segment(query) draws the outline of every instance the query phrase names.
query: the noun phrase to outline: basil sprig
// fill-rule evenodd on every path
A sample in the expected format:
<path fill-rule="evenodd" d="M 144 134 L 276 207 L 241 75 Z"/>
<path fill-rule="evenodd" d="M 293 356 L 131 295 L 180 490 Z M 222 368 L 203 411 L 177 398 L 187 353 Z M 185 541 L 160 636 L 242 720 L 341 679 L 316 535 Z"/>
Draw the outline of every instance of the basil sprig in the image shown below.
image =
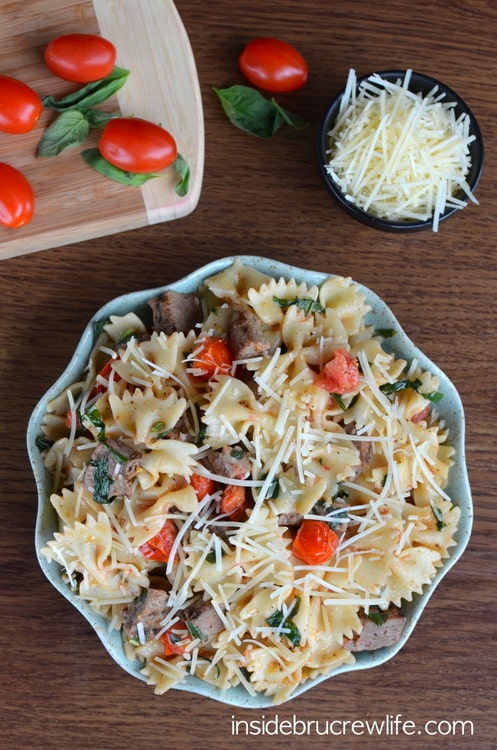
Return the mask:
<path fill-rule="evenodd" d="M 65 96 L 60 99 L 56 99 L 52 96 L 46 96 L 42 97 L 42 102 L 44 107 L 60 112 L 71 110 L 76 110 L 83 111 L 104 101 L 119 90 L 124 84 L 130 74 L 130 71 L 116 66 L 112 72 L 106 77 L 90 83 Z"/>
<path fill-rule="evenodd" d="M 272 138 L 284 123 L 301 132 L 310 126 L 303 118 L 284 109 L 276 102 L 274 98 L 268 99 L 255 89 L 247 86 L 239 85 L 234 85 L 228 88 L 220 89 L 215 87 L 211 88 L 217 96 L 225 113 L 232 124 L 236 127 L 252 135 L 262 138 Z"/>

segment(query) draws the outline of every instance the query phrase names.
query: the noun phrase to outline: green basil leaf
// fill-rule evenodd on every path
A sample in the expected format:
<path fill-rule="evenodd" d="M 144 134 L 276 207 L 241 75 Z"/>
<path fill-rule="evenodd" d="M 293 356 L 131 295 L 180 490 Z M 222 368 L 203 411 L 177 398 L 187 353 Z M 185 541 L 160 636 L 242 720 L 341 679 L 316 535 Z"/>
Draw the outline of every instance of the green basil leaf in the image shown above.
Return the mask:
<path fill-rule="evenodd" d="M 306 315 L 316 312 L 324 313 L 325 309 L 319 302 L 309 297 L 304 297 L 302 298 L 296 297 L 292 299 L 279 298 L 273 295 L 273 300 L 283 309 L 293 305 L 304 311 Z"/>
<path fill-rule="evenodd" d="M 419 392 L 424 398 L 433 403 L 437 403 L 443 399 L 443 393 L 436 391 L 428 393 Z"/>
<path fill-rule="evenodd" d="M 271 102 L 256 90 L 250 87 L 239 85 L 234 85 L 229 88 L 221 89 L 211 87 L 219 99 L 222 107 L 230 122 L 236 127 L 252 135 L 262 138 L 271 138 L 284 123 L 284 119 L 274 107 Z"/>
<path fill-rule="evenodd" d="M 310 125 L 310 123 L 306 121 L 301 117 L 284 109 L 278 104 L 274 98 L 272 98 L 271 101 L 272 106 L 281 117 L 286 124 L 299 131 L 306 130 Z"/>
<path fill-rule="evenodd" d="M 117 67 L 106 77 L 90 83 L 58 100 L 51 96 L 42 97 L 42 102 L 45 107 L 61 112 L 72 109 L 84 110 L 102 102 L 107 99 L 122 87 L 128 78 L 130 71 Z"/>
<path fill-rule="evenodd" d="M 81 154 L 86 163 L 98 172 L 108 178 L 125 185 L 138 187 L 144 184 L 149 180 L 158 176 L 157 174 L 140 174 L 125 171 L 111 164 L 105 159 L 101 155 L 97 147 L 83 151 Z"/>
<path fill-rule="evenodd" d="M 46 128 L 38 145 L 37 153 L 37 157 L 53 157 L 58 155 L 65 150 L 69 148 L 81 145 L 86 139 L 88 135 L 90 127 L 83 113 L 76 110 L 69 110 L 60 114 L 51 125 Z"/>
<path fill-rule="evenodd" d="M 108 460 L 106 455 L 101 455 L 97 460 L 88 462 L 94 469 L 93 481 L 94 489 L 93 497 L 96 503 L 103 504 L 107 504 L 116 498 L 110 496 L 110 491 L 113 481 L 109 474 L 109 469 Z"/>
<path fill-rule="evenodd" d="M 36 436 L 35 440 L 35 444 L 38 450 L 42 453 L 51 448 L 55 441 L 48 439 L 45 435 L 41 435 L 41 434 Z"/>
<path fill-rule="evenodd" d="M 384 394 L 388 395 L 399 392 L 408 388 L 418 391 L 419 388 L 422 384 L 420 380 L 417 378 L 414 380 L 405 379 L 392 383 L 387 383 L 380 385 L 380 389 Z"/>
<path fill-rule="evenodd" d="M 84 115 L 88 123 L 90 128 L 102 128 L 111 120 L 123 116 L 118 112 L 104 112 L 104 111 L 92 108 L 84 110 Z"/>
<path fill-rule="evenodd" d="M 372 622 L 378 626 L 380 626 L 384 624 L 388 618 L 388 611 L 384 611 L 376 608 L 376 609 L 371 608 L 367 615 L 366 615 Z"/>
<path fill-rule="evenodd" d="M 175 192 L 182 197 L 188 194 L 190 177 L 190 169 L 188 163 L 181 154 L 178 154 L 176 159 L 172 166 L 179 176 L 180 179 L 175 186 Z"/>
<path fill-rule="evenodd" d="M 393 337 L 396 333 L 395 329 L 391 328 L 377 328 L 374 332 L 373 336 L 378 336 L 384 338 L 389 338 Z"/>
<path fill-rule="evenodd" d="M 91 424 L 97 431 L 97 438 L 100 442 L 104 442 L 106 437 L 106 429 L 105 424 L 98 409 L 94 406 L 92 407 L 81 415 L 81 419 L 82 423 L 87 422 Z"/>

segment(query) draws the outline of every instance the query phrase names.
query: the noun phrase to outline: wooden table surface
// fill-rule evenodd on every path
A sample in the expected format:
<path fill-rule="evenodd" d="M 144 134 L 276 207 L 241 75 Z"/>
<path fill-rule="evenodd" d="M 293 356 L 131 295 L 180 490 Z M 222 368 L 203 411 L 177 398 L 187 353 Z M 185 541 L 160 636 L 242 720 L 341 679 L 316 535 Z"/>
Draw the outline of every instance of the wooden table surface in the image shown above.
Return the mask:
<path fill-rule="evenodd" d="M 495 337 L 497 168 L 494 153 L 497 117 L 495 36 L 497 5 L 490 0 L 406 2 L 402 0 L 335 2 L 288 0 L 277 3 L 218 0 L 210 4 L 183 0 L 177 5 L 191 41 L 197 64 L 205 114 L 206 158 L 202 194 L 195 212 L 180 220 L 78 243 L 4 260 L 0 263 L 1 393 L 1 650 L 0 744 L 5 748 L 170 750 L 248 748 L 439 748 L 485 750 L 497 747 L 495 535 L 495 430 L 496 416 Z M 25 448 L 25 426 L 35 403 L 64 368 L 90 316 L 107 300 L 128 291 L 169 283 L 215 258 L 250 253 L 353 278 L 382 296 L 418 346 L 450 376 L 461 394 L 466 413 L 467 455 L 475 508 L 474 531 L 467 551 L 437 589 L 408 643 L 393 660 L 372 670 L 338 676 L 278 709 L 240 710 L 177 690 L 156 698 L 150 688 L 126 674 L 109 657 L 88 624 L 44 578 L 35 559 L 33 536 L 37 499 Z M 479 206 L 469 206 L 439 230 L 401 236 L 368 229 L 344 215 L 323 189 L 315 160 L 315 139 L 320 116 L 331 97 L 342 87 L 351 66 L 360 74 L 390 68 L 412 68 L 438 77 L 461 94 L 476 115 L 485 138 L 486 164 L 478 190 Z M 303 133 L 283 129 L 273 140 L 261 141 L 230 126 L 210 88 L 243 82 L 237 68 L 237 55 L 246 41 L 260 35 L 281 37 L 294 43 L 309 60 L 310 80 L 302 91 L 281 97 L 281 103 L 311 121 L 311 128 Z M 306 736 L 284 735 L 263 720 L 313 721 Z M 358 736 L 361 722 L 401 716 L 378 734 Z M 233 735 L 233 721 L 255 721 L 250 735 Z M 402 732 L 402 721 L 415 722 L 414 735 Z M 337 735 L 318 736 L 332 726 Z"/>

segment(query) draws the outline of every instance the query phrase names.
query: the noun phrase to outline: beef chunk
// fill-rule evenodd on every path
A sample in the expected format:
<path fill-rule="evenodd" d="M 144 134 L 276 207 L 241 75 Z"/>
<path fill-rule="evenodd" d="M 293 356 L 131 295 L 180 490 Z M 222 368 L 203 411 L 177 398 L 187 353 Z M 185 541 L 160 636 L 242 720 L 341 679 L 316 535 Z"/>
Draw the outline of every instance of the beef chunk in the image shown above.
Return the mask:
<path fill-rule="evenodd" d="M 278 515 L 278 525 L 281 526 L 295 527 L 300 526 L 303 520 L 304 516 L 297 512 L 290 512 L 286 513 L 282 513 Z"/>
<path fill-rule="evenodd" d="M 231 320 L 231 324 L 229 332 L 229 344 L 235 360 L 243 360 L 253 358 L 269 352 L 271 344 L 264 334 L 260 320 L 256 314 L 248 309 L 236 308 L 233 312 Z"/>
<path fill-rule="evenodd" d="M 155 331 L 159 332 L 163 332 L 168 335 L 177 332 L 182 332 L 186 335 L 198 323 L 202 321 L 202 312 L 199 298 L 193 293 L 180 293 L 172 290 L 168 290 L 161 295 L 153 298 L 149 300 L 149 304 L 152 309 L 153 315 L 153 326 Z"/>
<path fill-rule="evenodd" d="M 139 638 L 138 623 L 142 624 L 146 641 L 153 639 L 161 629 L 161 624 L 167 614 L 169 609 L 168 604 L 169 595 L 166 591 L 153 588 L 148 588 L 144 594 L 136 599 L 123 610 L 123 632 L 127 639 Z"/>
<path fill-rule="evenodd" d="M 361 633 L 349 641 L 345 646 L 352 651 L 370 651 L 394 645 L 400 638 L 406 622 L 406 617 L 395 607 L 390 607 L 386 614 L 386 619 L 381 623 L 376 623 L 365 614 L 360 615 L 363 626 Z"/>
<path fill-rule="evenodd" d="M 185 620 L 190 626 L 189 630 L 192 635 L 201 639 L 203 646 L 209 645 L 220 631 L 224 629 L 224 625 L 215 609 L 211 603 L 203 601 L 202 598 L 199 598 L 183 611 L 183 615 Z"/>
<path fill-rule="evenodd" d="M 235 446 L 225 446 L 219 451 L 213 452 L 209 457 L 209 462 L 214 473 L 231 478 L 242 479 L 249 475 L 251 467 L 249 459 L 242 448 Z"/>
<path fill-rule="evenodd" d="M 371 441 L 367 440 L 358 440 L 353 442 L 354 446 L 359 450 L 360 463 L 356 468 L 354 478 L 360 475 L 369 465 L 373 458 L 373 446 Z M 352 422 L 345 427 L 345 432 L 348 434 L 353 435 L 357 434 L 357 430 L 355 422 Z"/>
<path fill-rule="evenodd" d="M 140 463 L 141 455 L 124 443 L 116 440 L 107 440 L 106 443 L 100 443 L 93 451 L 85 471 L 83 482 L 85 489 L 92 493 L 96 502 L 105 503 L 111 502 L 115 497 L 130 497 L 132 490 L 132 482 Z"/>

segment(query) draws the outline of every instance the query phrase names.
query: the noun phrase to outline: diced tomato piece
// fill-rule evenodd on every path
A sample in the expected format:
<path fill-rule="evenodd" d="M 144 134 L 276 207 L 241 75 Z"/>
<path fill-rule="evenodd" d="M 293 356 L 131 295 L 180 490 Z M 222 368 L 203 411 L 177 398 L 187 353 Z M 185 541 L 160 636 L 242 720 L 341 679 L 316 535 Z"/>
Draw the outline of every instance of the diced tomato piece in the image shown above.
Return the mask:
<path fill-rule="evenodd" d="M 191 360 L 194 369 L 200 371 L 191 377 L 197 380 L 207 381 L 216 375 L 225 374 L 227 375 L 231 373 L 233 362 L 233 357 L 227 341 L 219 337 L 211 336 L 203 339 Z"/>
<path fill-rule="evenodd" d="M 152 560 L 165 563 L 169 561 L 171 551 L 178 532 L 177 528 L 172 519 L 167 519 L 160 531 L 153 537 L 139 547 L 139 551 L 146 557 Z"/>
<path fill-rule="evenodd" d="M 220 503 L 220 512 L 223 514 L 227 514 L 230 520 L 239 521 L 243 518 L 248 507 L 248 500 L 246 488 L 238 485 L 228 485 L 223 491 Z"/>
<path fill-rule="evenodd" d="M 329 561 L 338 547 L 339 542 L 339 538 L 335 531 L 324 521 L 305 519 L 299 528 L 293 542 L 292 549 L 292 554 L 308 565 L 320 565 Z"/>
<path fill-rule="evenodd" d="M 426 407 L 419 412 L 414 414 L 411 418 L 410 422 L 416 423 L 426 419 L 429 415 L 430 411 L 430 405 L 427 405 Z"/>
<path fill-rule="evenodd" d="M 330 393 L 341 394 L 350 393 L 358 389 L 360 382 L 358 364 L 356 359 L 348 351 L 341 349 L 337 349 L 334 353 L 332 358 L 326 363 L 321 371 L 318 375 L 315 383 Z"/>
<path fill-rule="evenodd" d="M 184 653 L 187 647 L 189 642 L 191 642 L 191 637 L 186 628 L 180 628 L 178 623 L 163 633 L 160 638 L 164 648 L 164 656 L 169 657 L 175 655 L 180 655 Z"/>
<path fill-rule="evenodd" d="M 102 379 L 108 381 L 111 373 L 114 360 L 112 357 L 104 365 L 99 372 L 97 376 L 97 380 L 93 388 L 90 396 L 91 398 L 101 393 L 104 393 L 107 389 L 106 385 L 99 380 Z M 116 382 L 120 380 L 120 376 L 116 373 L 114 375 L 114 381 Z"/>
<path fill-rule="evenodd" d="M 199 501 L 208 495 L 212 495 L 216 489 L 216 484 L 214 480 L 208 477 L 198 474 L 192 474 L 190 478 L 190 483 L 194 490 L 196 494 Z"/>

